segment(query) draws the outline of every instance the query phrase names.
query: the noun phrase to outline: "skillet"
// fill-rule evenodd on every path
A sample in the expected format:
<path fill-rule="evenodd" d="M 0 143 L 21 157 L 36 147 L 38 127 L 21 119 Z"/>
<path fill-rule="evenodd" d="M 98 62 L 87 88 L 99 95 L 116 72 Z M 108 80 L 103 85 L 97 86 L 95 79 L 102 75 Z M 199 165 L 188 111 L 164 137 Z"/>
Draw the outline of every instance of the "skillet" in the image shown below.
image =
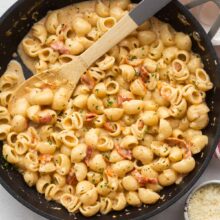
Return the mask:
<path fill-rule="evenodd" d="M 161 193 L 165 197 L 153 206 L 143 206 L 140 208 L 128 207 L 125 211 L 117 212 L 112 212 L 104 216 L 98 215 L 89 219 L 94 220 L 109 220 L 122 218 L 140 220 L 145 220 L 154 215 L 164 210 L 183 196 L 195 183 L 204 171 L 213 155 L 220 135 L 220 65 L 214 49 L 211 43 L 211 39 L 217 31 L 220 20 L 220 16 L 207 36 L 205 32 L 198 22 L 187 9 L 208 1 L 206 0 L 195 0 L 186 7 L 177 1 L 173 0 L 172 2 L 155 15 L 156 17 L 171 24 L 177 31 L 181 31 L 190 35 L 193 43 L 192 50 L 200 55 L 205 66 L 205 70 L 209 73 L 211 80 L 214 84 L 214 88 L 207 93 L 206 101 L 210 109 L 210 122 L 204 132 L 209 138 L 208 146 L 202 152 L 196 156 L 196 167 L 183 181 L 180 185 L 166 187 Z M 58 9 L 73 3 L 83 2 L 79 0 L 18 0 L 0 19 L 0 75 L 2 75 L 22 39 L 27 33 L 32 25 L 46 15 L 49 10 Z M 6 163 L 2 156 L 2 143 L 0 143 L 0 183 L 10 194 L 24 205 L 40 215 L 53 220 L 70 220 L 75 219 L 84 220 L 88 219 L 79 214 L 71 215 L 63 208 L 59 205 L 53 202 L 49 202 L 33 188 L 29 188 L 24 182 L 22 177 L 13 166 Z M 26 79 L 33 74 L 23 65 Z M 213 0 L 217 4 L 220 8 L 220 0 Z M 21 62 L 19 56 L 15 58 Z M 138 3 L 137 0 L 132 2 Z"/>

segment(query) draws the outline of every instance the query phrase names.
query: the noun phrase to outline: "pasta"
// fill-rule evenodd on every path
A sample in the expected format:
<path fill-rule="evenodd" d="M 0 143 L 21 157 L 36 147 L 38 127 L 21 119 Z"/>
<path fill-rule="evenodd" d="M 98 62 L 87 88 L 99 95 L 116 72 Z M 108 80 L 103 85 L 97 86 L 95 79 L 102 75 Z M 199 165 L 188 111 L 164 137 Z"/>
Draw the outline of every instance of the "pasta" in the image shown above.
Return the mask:
<path fill-rule="evenodd" d="M 200 153 L 208 143 L 208 138 L 201 130 L 205 128 L 209 121 L 208 112 L 210 111 L 205 101 L 206 92 L 214 87 L 205 69 L 200 57 L 191 51 L 192 43 L 189 36 L 181 32 L 176 32 L 170 25 L 155 18 L 151 18 L 92 65 L 82 77 L 70 99 L 68 99 L 66 87 L 56 80 L 51 84 L 45 81 L 38 83 L 32 88 L 27 88 L 26 94 L 15 102 L 11 112 L 7 109 L 10 98 L 16 88 L 24 79 L 21 68 L 15 61 L 11 61 L 5 73 L 0 80 L 0 140 L 4 141 L 2 149 L 4 158 L 10 163 L 16 166 L 23 176 L 25 181 L 30 187 L 35 186 L 38 192 L 45 195 L 48 202 L 52 200 L 63 205 L 71 213 L 80 213 L 87 217 L 95 215 L 99 212 L 104 215 L 110 212 L 123 210 L 127 205 L 138 207 L 143 204 L 150 205 L 161 199 L 160 192 L 163 188 L 177 183 L 179 179 L 191 172 L 196 166 L 194 155 Z M 134 7 L 129 0 L 104 0 L 84 2 L 84 7 L 79 4 L 74 4 L 66 8 L 50 12 L 45 18 L 34 25 L 29 33 L 21 42 L 20 49 L 33 63 L 34 72 L 39 73 L 57 70 L 87 49 Z"/>

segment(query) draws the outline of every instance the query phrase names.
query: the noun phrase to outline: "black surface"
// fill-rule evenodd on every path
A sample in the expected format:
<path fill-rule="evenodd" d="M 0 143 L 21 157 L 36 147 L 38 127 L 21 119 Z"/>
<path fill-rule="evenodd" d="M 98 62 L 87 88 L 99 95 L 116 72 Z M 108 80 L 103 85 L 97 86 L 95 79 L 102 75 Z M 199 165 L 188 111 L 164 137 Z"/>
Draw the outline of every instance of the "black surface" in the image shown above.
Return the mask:
<path fill-rule="evenodd" d="M 207 102 L 211 110 L 210 115 L 210 121 L 209 125 L 204 132 L 209 138 L 209 144 L 202 153 L 196 156 L 197 162 L 195 170 L 187 176 L 181 184 L 177 186 L 172 186 L 165 189 L 160 193 L 165 195 L 165 198 L 153 206 L 143 207 L 141 211 L 136 208 L 128 207 L 130 215 L 126 215 L 124 211 L 111 213 L 105 216 L 96 216 L 89 219 L 93 220 L 97 219 L 104 220 L 117 219 L 121 218 L 130 219 L 146 219 L 160 212 L 165 209 L 176 201 L 188 191 L 198 179 L 208 164 L 212 156 L 219 137 L 219 125 L 220 119 L 219 115 L 220 109 L 220 86 L 219 65 L 216 54 L 207 36 L 202 28 L 190 13 L 177 1 L 174 1 L 156 15 L 161 19 L 171 24 L 176 30 L 185 32 L 191 35 L 195 30 L 200 34 L 201 42 L 205 50 L 201 50 L 196 41 L 192 38 L 193 44 L 193 51 L 200 54 L 205 65 L 205 69 L 209 74 L 211 79 L 214 83 L 215 87 L 212 91 L 208 92 L 207 98 Z M 60 8 L 69 4 L 78 2 L 80 1 L 68 0 L 19 0 L 0 20 L 0 63 L 1 69 L 0 73 L 2 74 L 21 40 L 28 31 L 30 27 L 35 21 L 32 17 L 34 12 L 36 19 L 43 18 L 48 10 Z M 10 194 L 22 203 L 37 213 L 49 219 L 60 220 L 71 220 L 75 217 L 70 215 L 65 209 L 55 203 L 46 201 L 42 195 L 38 194 L 34 188 L 29 188 L 24 182 L 20 174 L 14 169 L 10 167 L 6 169 L 0 166 L 0 182 Z M 183 25 L 178 18 L 183 13 L 189 22 L 188 26 Z M 81 220 L 88 219 L 77 213 L 77 218 Z M 9 36 L 5 33 L 11 28 L 12 34 Z M 0 152 L 0 164 L 2 164 L 3 160 Z M 20 20 L 21 17 L 27 17 L 27 19 Z M 58 206 L 61 210 L 53 209 Z M 116 218 L 111 217 L 115 214 Z M 30 14 L 30 8 L 32 11 Z"/>

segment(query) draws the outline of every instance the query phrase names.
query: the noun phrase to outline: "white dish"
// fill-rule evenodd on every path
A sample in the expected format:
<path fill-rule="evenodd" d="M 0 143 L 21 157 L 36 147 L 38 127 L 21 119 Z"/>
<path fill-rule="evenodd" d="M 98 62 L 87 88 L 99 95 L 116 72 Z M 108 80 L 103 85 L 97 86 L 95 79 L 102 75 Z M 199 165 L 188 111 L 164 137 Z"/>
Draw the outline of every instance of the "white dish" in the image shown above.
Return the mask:
<path fill-rule="evenodd" d="M 203 182 L 203 183 L 193 189 L 188 196 L 185 204 L 184 212 L 184 216 L 185 220 L 191 220 L 189 216 L 189 212 L 188 210 L 191 198 L 194 196 L 197 191 L 206 186 L 214 184 L 215 185 L 220 185 L 220 180 L 211 180 L 209 181 Z"/>

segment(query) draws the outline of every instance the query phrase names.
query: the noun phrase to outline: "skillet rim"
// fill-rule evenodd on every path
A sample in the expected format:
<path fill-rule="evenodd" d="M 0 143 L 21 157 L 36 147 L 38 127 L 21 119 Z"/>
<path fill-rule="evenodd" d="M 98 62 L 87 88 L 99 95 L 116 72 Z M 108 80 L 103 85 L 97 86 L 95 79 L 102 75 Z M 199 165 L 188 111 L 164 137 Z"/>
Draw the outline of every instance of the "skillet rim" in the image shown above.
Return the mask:
<path fill-rule="evenodd" d="M 181 191 L 176 195 L 167 201 L 158 208 L 141 216 L 133 218 L 133 220 L 144 220 L 149 218 L 160 213 L 169 207 L 181 198 L 190 190 L 204 172 L 208 165 L 214 153 L 220 137 L 220 116 L 216 122 L 218 123 L 217 128 L 217 132 L 213 138 L 214 139 L 213 143 L 208 152 L 204 161 L 199 168 L 197 173 L 193 177 Z M 210 39 L 200 24 L 190 12 L 186 7 L 176 0 L 171 3 L 176 5 L 184 15 L 189 20 L 204 39 L 204 41 L 207 46 L 209 50 L 210 56 L 217 61 L 216 71 L 219 75 L 220 71 L 220 65 L 219 60 Z M 0 183 L 7 192 L 17 200 L 21 204 L 42 217 L 53 220 L 61 220 L 60 218 L 41 210 L 25 200 L 21 197 L 17 195 L 13 188 L 9 187 L 2 177 L 0 175 Z M 0 18 L 0 27 L 4 22 L 18 6 L 28 0 L 19 0 L 13 4 Z"/>

